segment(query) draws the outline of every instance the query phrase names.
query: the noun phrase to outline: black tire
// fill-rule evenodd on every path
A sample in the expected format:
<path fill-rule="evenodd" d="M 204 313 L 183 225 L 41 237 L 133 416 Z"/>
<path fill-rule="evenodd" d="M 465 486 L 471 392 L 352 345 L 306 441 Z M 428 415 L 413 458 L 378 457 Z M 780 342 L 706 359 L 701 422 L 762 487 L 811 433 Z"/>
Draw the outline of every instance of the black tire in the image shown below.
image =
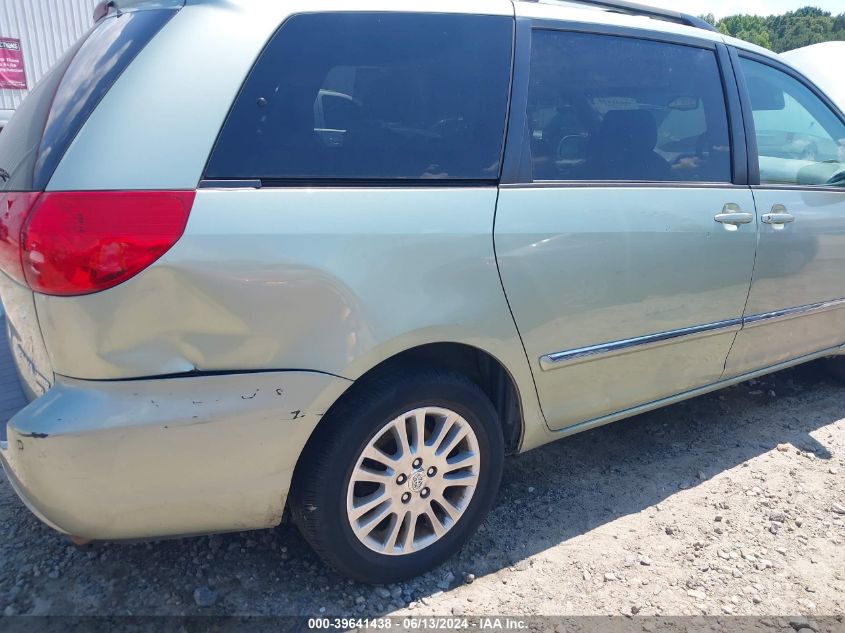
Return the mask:
<path fill-rule="evenodd" d="M 845 382 L 845 356 L 834 356 L 836 357 L 827 358 L 825 361 L 826 366 L 830 374 L 839 381 Z"/>
<path fill-rule="evenodd" d="M 363 582 L 375 584 L 396 582 L 414 577 L 437 566 L 454 554 L 475 531 L 492 506 L 500 484 L 504 453 L 503 437 L 497 414 L 490 400 L 480 388 L 461 374 L 432 370 L 418 370 L 385 376 L 353 385 L 352 390 L 330 413 L 303 454 L 295 475 L 289 501 L 292 518 L 304 537 L 325 562 L 343 575 Z M 441 538 L 427 547 L 406 555 L 380 554 L 368 548 L 355 536 L 346 514 L 346 496 L 350 478 L 362 451 L 384 425 L 406 412 L 426 405 L 447 408 L 462 416 L 470 425 L 476 436 L 481 459 L 478 484 L 463 514 Z"/>

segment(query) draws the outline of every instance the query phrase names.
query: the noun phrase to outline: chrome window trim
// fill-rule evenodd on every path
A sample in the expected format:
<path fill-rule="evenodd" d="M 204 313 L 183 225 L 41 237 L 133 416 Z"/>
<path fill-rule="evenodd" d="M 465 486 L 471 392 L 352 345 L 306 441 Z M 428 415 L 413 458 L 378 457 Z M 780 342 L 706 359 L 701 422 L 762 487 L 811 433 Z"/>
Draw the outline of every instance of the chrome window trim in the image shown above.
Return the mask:
<path fill-rule="evenodd" d="M 575 365 L 589 361 L 614 357 L 632 352 L 659 347 L 673 343 L 680 339 L 687 341 L 725 333 L 735 333 L 746 327 L 752 328 L 757 326 L 786 321 L 795 318 L 845 308 L 845 298 L 833 300 L 727 320 L 627 339 L 544 355 L 540 359 L 541 368 L 545 371 Z"/>

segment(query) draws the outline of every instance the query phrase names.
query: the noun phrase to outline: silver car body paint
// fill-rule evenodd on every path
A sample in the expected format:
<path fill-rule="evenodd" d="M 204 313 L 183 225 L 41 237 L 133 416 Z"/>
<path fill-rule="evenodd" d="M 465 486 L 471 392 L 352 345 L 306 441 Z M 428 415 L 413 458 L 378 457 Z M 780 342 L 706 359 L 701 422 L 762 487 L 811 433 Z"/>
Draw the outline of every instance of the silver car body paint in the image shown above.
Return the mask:
<path fill-rule="evenodd" d="M 504 187 L 499 197 L 496 227 L 496 245 L 503 281 L 530 360 L 534 361 L 548 354 L 742 318 L 753 266 L 757 227 L 753 222 L 729 231 L 714 221 L 714 216 L 728 201 L 753 213 L 754 201 L 749 189 L 648 187 L 621 188 L 565 187 Z M 703 335 L 678 337 L 670 344 L 644 349 L 641 343 L 622 356 L 594 357 L 591 362 L 534 372 L 543 408 L 551 427 L 558 429 L 718 381 L 736 332 L 730 328 L 709 328 Z"/>
<path fill-rule="evenodd" d="M 79 378 L 114 379 L 192 371 L 305 368 L 355 379 L 381 361 L 401 351 L 427 343 L 460 342 L 480 348 L 501 361 L 530 394 L 531 376 L 498 276 L 491 237 L 496 188 L 427 188 L 199 190 L 183 239 L 157 263 L 130 281 L 106 292 L 80 297 L 36 296 L 37 309 L 55 372 Z M 75 323 L 74 337 L 65 336 L 67 323 Z"/>
<path fill-rule="evenodd" d="M 44 394 L 53 385 L 53 370 L 41 334 L 35 309 L 34 296 L 31 290 L 16 283 L 4 274 L 0 272 L 0 292 L 6 317 L 7 333 L 10 347 L 20 379 L 21 384 L 27 397 L 32 400 Z"/>
<path fill-rule="evenodd" d="M 754 278 L 746 310 L 746 316 L 767 315 L 786 309 L 808 307 L 845 298 L 845 213 L 845 191 L 812 191 L 784 188 L 761 188 L 754 191 L 757 208 L 766 214 L 777 204 L 785 205 L 797 220 L 781 227 L 760 223 Z M 845 333 L 845 305 L 836 302 L 829 309 L 800 312 L 802 318 L 784 319 L 762 318 L 754 328 L 747 324 L 739 334 L 727 362 L 726 376 L 735 376 L 841 343 Z"/>

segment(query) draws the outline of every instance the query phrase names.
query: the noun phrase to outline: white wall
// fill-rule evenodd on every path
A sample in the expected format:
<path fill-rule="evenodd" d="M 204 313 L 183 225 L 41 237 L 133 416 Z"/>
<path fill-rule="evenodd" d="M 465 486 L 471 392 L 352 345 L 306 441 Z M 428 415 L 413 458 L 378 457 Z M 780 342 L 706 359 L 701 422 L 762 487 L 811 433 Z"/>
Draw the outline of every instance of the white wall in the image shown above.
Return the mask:
<path fill-rule="evenodd" d="M 0 0 L 0 37 L 21 39 L 28 85 L 31 89 L 68 48 L 91 27 L 93 11 L 100 0 Z M 10 90 L 0 90 L 0 120 L 4 115 L 4 110 L 15 110 L 28 91 Z"/>

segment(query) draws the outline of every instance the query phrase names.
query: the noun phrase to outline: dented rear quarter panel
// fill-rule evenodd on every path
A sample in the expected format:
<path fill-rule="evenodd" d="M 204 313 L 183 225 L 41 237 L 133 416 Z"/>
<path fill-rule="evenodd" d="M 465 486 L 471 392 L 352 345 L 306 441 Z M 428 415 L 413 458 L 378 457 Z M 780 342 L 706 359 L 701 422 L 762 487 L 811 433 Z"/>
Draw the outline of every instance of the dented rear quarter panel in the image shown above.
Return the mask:
<path fill-rule="evenodd" d="M 404 350 L 430 343 L 457 342 L 480 348 L 499 360 L 511 373 L 519 389 L 528 427 L 541 422 L 530 370 L 499 279 L 491 235 L 497 188 L 419 188 L 331 189 L 199 190 L 183 239 L 158 262 L 128 282 L 104 292 L 80 297 L 36 296 L 35 300 L 45 342 L 56 374 L 82 379 L 118 379 L 199 371 L 271 370 L 300 369 L 323 372 L 355 380 L 379 363 Z"/>
<path fill-rule="evenodd" d="M 6 332 L 11 352 L 23 391 L 28 399 L 32 400 L 42 395 L 52 386 L 54 378 L 53 372 L 41 333 L 35 309 L 34 295 L 30 289 L 15 282 L 4 273 L 0 272 L 0 289 L 5 317 Z"/>
<path fill-rule="evenodd" d="M 79 297 L 35 296 L 35 305 L 52 367 L 58 375 L 97 380 L 157 376 L 195 371 L 276 370 L 299 369 L 326 372 L 353 380 L 394 354 L 426 343 L 457 342 L 478 347 L 498 359 L 511 372 L 520 393 L 526 426 L 524 446 L 536 446 L 547 437 L 528 363 L 498 277 L 492 237 L 497 188 L 294 188 L 251 190 L 199 190 L 184 236 L 164 257 L 133 279 L 105 292 Z M 47 190 L 196 189 L 214 143 L 242 83 L 265 44 L 289 15 L 318 10 L 363 10 L 340 0 L 279 2 L 275 0 L 190 0 L 133 62 L 91 115 L 55 172 Z M 412 0 L 399 6 L 386 0 L 372 0 L 364 10 L 448 12 L 514 15 L 509 0 Z"/>

